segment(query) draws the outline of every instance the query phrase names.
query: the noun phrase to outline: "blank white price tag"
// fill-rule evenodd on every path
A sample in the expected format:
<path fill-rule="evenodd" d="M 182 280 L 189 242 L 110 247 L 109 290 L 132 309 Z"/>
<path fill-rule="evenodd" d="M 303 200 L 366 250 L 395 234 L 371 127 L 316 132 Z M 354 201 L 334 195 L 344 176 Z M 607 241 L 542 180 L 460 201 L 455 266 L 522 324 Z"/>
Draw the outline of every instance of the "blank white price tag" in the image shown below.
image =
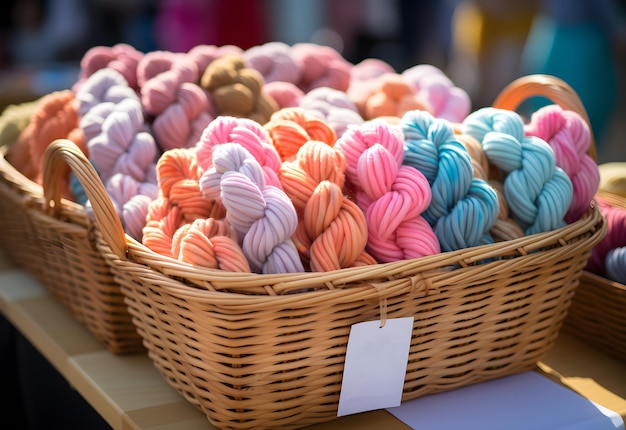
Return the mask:
<path fill-rule="evenodd" d="M 387 319 L 384 327 L 380 328 L 380 321 L 372 321 L 356 324 L 351 327 L 347 348 L 346 357 L 337 415 L 340 416 L 378 409 L 400 406 L 410 346 L 413 322 L 413 317 L 407 318 Z"/>

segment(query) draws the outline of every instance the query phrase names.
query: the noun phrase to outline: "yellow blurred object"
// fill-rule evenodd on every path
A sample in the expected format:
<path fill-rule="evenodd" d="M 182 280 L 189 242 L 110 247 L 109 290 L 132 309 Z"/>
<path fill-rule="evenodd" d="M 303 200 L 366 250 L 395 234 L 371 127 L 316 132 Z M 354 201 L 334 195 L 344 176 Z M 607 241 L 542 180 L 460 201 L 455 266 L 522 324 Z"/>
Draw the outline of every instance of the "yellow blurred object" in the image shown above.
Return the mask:
<path fill-rule="evenodd" d="M 599 190 L 602 191 L 612 193 L 620 196 L 626 198 L 626 162 L 611 162 L 609 163 L 605 163 L 598 166 L 600 174 L 600 179 Z"/>

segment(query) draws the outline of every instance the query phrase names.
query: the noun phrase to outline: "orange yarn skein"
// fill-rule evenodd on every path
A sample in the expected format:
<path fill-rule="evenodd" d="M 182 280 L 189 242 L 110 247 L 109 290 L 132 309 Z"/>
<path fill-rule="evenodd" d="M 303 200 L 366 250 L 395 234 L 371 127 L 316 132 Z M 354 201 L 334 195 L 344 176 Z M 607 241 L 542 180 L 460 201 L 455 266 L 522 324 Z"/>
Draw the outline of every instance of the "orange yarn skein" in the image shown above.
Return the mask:
<path fill-rule="evenodd" d="M 50 93 L 40 98 L 28 125 L 20 134 L 17 140 L 7 155 L 7 160 L 24 175 L 35 182 L 42 184 L 43 155 L 48 145 L 56 139 L 66 138 L 72 141 L 87 155 L 83 133 L 79 126 L 78 106 L 71 90 L 63 90 Z M 66 198 L 72 195 L 69 189 L 69 167 L 66 167 L 65 181 L 62 193 Z"/>
<path fill-rule="evenodd" d="M 217 200 L 210 200 L 203 197 L 198 183 L 203 171 L 197 161 L 195 149 L 175 148 L 162 154 L 157 163 L 157 174 L 159 186 L 159 197 L 149 205 L 146 226 L 144 227 L 142 241 L 146 246 L 159 254 L 175 258 L 186 263 L 230 271 L 250 272 L 250 267 L 237 241 L 237 234 L 224 219 L 226 211 L 223 205 Z"/>
<path fill-rule="evenodd" d="M 271 117 L 270 121 L 264 125 L 270 136 L 274 145 L 283 161 L 292 161 L 295 157 L 301 147 L 310 140 L 314 140 L 323 142 L 330 146 L 333 146 L 337 138 L 335 131 L 328 123 L 298 107 L 284 108 L 274 113 Z"/>
<path fill-rule="evenodd" d="M 343 153 L 320 141 L 310 140 L 301 146 L 294 161 L 283 163 L 279 171 L 279 177 L 286 193 L 293 202 L 299 217 L 299 224 L 294 238 L 303 259 L 308 260 L 312 271 L 329 271 L 347 267 L 373 264 L 377 262 L 364 250 L 367 243 L 367 225 L 364 213 L 355 203 L 344 196 L 342 189 L 344 184 L 346 160 Z"/>

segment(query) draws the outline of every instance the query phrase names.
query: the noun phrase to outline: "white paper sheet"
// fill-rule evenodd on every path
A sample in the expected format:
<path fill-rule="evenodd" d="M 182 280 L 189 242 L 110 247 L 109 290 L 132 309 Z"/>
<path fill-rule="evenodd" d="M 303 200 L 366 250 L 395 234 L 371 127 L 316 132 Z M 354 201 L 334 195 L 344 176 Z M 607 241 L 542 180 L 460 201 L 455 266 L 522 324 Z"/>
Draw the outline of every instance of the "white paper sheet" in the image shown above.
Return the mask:
<path fill-rule="evenodd" d="M 446 430 L 450 429 L 479 430 L 606 430 L 624 429 L 624 423 L 619 414 L 602 407 L 561 385 L 535 372 L 530 371 L 419 398 L 404 403 L 398 407 L 386 409 L 392 414 L 415 430 Z"/>

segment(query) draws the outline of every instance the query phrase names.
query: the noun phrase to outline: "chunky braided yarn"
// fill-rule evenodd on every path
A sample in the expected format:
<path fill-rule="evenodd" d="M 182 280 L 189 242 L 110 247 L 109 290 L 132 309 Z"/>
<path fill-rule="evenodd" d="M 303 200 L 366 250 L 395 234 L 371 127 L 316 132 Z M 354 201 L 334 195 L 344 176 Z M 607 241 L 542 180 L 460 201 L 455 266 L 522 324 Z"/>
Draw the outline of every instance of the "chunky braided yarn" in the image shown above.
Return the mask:
<path fill-rule="evenodd" d="M 282 161 L 290 161 L 294 159 L 300 147 L 310 140 L 316 140 L 321 141 L 331 146 L 335 144 L 336 138 L 336 134 L 333 128 L 323 120 L 299 107 L 294 108 L 285 108 L 280 110 L 273 114 L 269 122 L 263 126 L 268 132 L 272 142 L 277 151 Z"/>
<path fill-rule="evenodd" d="M 427 179 L 419 170 L 407 165 L 402 165 L 404 154 L 402 131 L 380 119 L 367 122 L 358 127 L 351 128 L 335 143 L 335 148 L 343 152 L 346 158 L 346 176 L 354 190 L 357 203 L 365 213 L 368 227 L 368 242 L 367 249 L 379 262 L 387 262 L 413 258 L 440 253 L 440 246 L 437 238 L 428 223 L 421 215 L 431 202 L 431 191 Z"/>
<path fill-rule="evenodd" d="M 84 118 L 92 108 L 105 102 L 111 103 L 110 108 L 114 104 L 126 99 L 137 99 L 138 95 L 128 84 L 125 78 L 118 72 L 112 69 L 106 68 L 97 71 L 88 78 L 75 93 L 75 97 L 78 103 L 78 111 L 82 125 L 81 128 L 86 131 L 86 136 L 89 138 L 99 133 L 101 126 L 97 119 L 93 119 L 95 131 L 91 132 L 88 130 L 92 127 L 86 125 L 91 123 Z"/>
<path fill-rule="evenodd" d="M 195 60 L 184 53 L 175 53 L 167 51 L 153 51 L 144 55 L 138 66 L 138 81 L 140 85 L 140 94 L 145 113 L 150 119 L 161 114 L 170 106 L 176 102 L 179 89 L 184 82 L 198 83 L 201 73 Z"/>
<path fill-rule="evenodd" d="M 152 129 L 156 142 L 163 151 L 175 148 L 195 146 L 208 124 L 214 119 L 215 111 L 207 91 L 194 82 L 183 82 L 179 88 L 176 95 L 177 99 L 152 121 Z"/>
<path fill-rule="evenodd" d="M 31 121 L 32 116 L 36 109 L 39 101 L 38 99 L 32 101 L 9 105 L 5 107 L 0 116 L 0 147 L 13 144 L 18 138 L 21 133 L 28 125 Z"/>
<path fill-rule="evenodd" d="M 569 223 L 576 221 L 588 210 L 590 203 L 599 188 L 600 176 L 597 164 L 593 158 L 588 154 L 591 142 L 591 134 L 588 124 L 577 112 L 564 109 L 558 105 L 548 105 L 534 112 L 531 117 L 530 122 L 525 128 L 526 134 L 539 137 L 549 143 L 555 154 L 556 165 L 563 169 L 573 183 L 573 197 L 571 205 L 565 217 L 565 221 Z"/>
<path fill-rule="evenodd" d="M 80 71 L 78 79 L 72 88 L 75 91 L 92 75 L 98 70 L 106 68 L 112 69 L 120 73 L 125 79 L 130 87 L 136 91 L 139 89 L 137 77 L 137 71 L 138 65 L 144 54 L 128 44 L 122 43 L 118 43 L 111 47 L 105 46 L 96 46 L 88 49 L 81 59 L 80 64 Z"/>
<path fill-rule="evenodd" d="M 193 265 L 233 272 L 244 272 L 248 273 L 251 271 L 246 259 L 237 241 L 236 233 L 227 222 L 213 218 L 203 219 L 199 218 L 190 223 L 182 225 L 174 234 L 172 241 L 172 254 L 179 260 Z"/>
<path fill-rule="evenodd" d="M 445 119 L 454 122 L 460 122 L 469 114 L 471 107 L 471 101 L 469 96 L 466 91 L 461 88 L 456 86 L 440 69 L 432 65 L 426 64 L 420 64 L 407 69 L 402 72 L 402 77 L 416 92 L 418 101 L 432 114 L 436 117 Z"/>
<path fill-rule="evenodd" d="M 299 65 L 301 72 L 301 76 L 297 86 L 306 93 L 318 87 L 328 87 L 345 92 L 348 88 L 350 83 L 350 72 L 352 65 L 337 51 L 332 47 L 320 45 L 312 43 L 295 43 L 291 49 L 291 54 Z"/>
<path fill-rule="evenodd" d="M 443 251 L 451 251 L 494 242 L 489 232 L 496 222 L 498 211 L 498 201 L 496 193 L 487 182 L 474 176 L 471 159 L 467 150 L 456 137 L 449 122 L 443 119 L 436 119 L 428 111 L 408 111 L 402 118 L 400 126 L 404 136 L 404 164 L 415 168 L 423 173 L 431 186 L 432 198 L 430 204 L 423 213 L 423 216 L 433 228 Z"/>
<path fill-rule="evenodd" d="M 402 76 L 396 73 L 389 73 L 377 77 L 377 85 L 365 102 L 364 107 L 364 118 L 368 120 L 383 117 L 396 117 L 400 118 L 406 112 L 412 110 L 422 110 L 430 108 L 420 101 L 415 90 L 404 80 Z"/>
<path fill-rule="evenodd" d="M 299 248 L 304 259 L 309 262 L 311 271 L 328 271 L 348 267 L 375 264 L 376 260 L 365 251 L 367 243 L 367 225 L 364 214 L 356 204 L 343 195 L 346 162 L 343 153 L 323 142 L 310 140 L 299 149 L 295 160 L 283 163 L 280 170 L 280 178 L 285 191 L 293 203 L 299 215 L 299 223 L 296 235 Z"/>
<path fill-rule="evenodd" d="M 309 92 L 300 100 L 299 107 L 319 117 L 332 127 L 337 137 L 340 137 L 350 125 L 361 125 L 364 121 L 358 112 L 356 104 L 350 99 L 348 95 L 344 92 L 327 87 L 319 87 Z"/>
<path fill-rule="evenodd" d="M 220 219 L 224 218 L 225 210 L 222 204 L 214 200 L 205 199 L 200 191 L 199 180 L 202 174 L 202 170 L 197 162 L 195 149 L 177 148 L 165 152 L 158 158 L 157 165 L 158 197 L 149 204 L 146 225 L 143 230 L 142 243 L 159 254 L 176 258 L 173 252 L 173 238 L 177 230 L 186 224 L 192 223 L 197 219 L 204 219 L 213 218 Z"/>
<path fill-rule="evenodd" d="M 350 68 L 350 82 L 348 90 L 346 92 L 348 96 L 356 105 L 359 113 L 362 117 L 365 115 L 365 103 L 378 87 L 378 78 L 383 75 L 396 73 L 395 69 L 385 61 L 374 58 L 367 58 Z"/>
<path fill-rule="evenodd" d="M 489 231 L 494 241 L 499 242 L 511 240 L 524 236 L 524 232 L 517 222 L 511 218 L 509 208 L 504 193 L 504 187 L 501 181 L 490 177 L 491 168 L 480 143 L 472 137 L 466 134 L 457 134 L 456 138 L 466 149 L 472 160 L 472 165 L 474 177 L 484 180 L 491 186 L 496 193 L 498 201 L 498 214 L 494 225 Z"/>
<path fill-rule="evenodd" d="M 219 145 L 231 142 L 239 144 L 252 154 L 255 159 L 261 166 L 265 175 L 265 181 L 270 185 L 281 187 L 278 172 L 281 162 L 279 155 L 275 148 L 267 131 L 257 122 L 250 119 L 228 116 L 219 116 L 208 124 L 196 146 L 198 163 L 203 170 L 211 168 L 214 149 Z"/>
<path fill-rule="evenodd" d="M 264 81 L 262 76 L 257 70 L 247 67 L 242 56 L 234 53 L 223 55 L 210 63 L 201 76 L 200 85 L 210 93 L 219 115 L 248 118 L 263 124 L 268 121 L 273 112 L 279 110 L 276 102 L 263 92 Z"/>
<path fill-rule="evenodd" d="M 158 195 L 158 188 L 155 182 L 141 182 L 135 179 L 131 176 L 120 173 L 115 173 L 105 184 L 108 193 L 122 223 L 125 232 L 130 236 L 137 240 L 141 240 L 142 234 L 142 230 L 145 225 L 149 205 Z"/>
<path fill-rule="evenodd" d="M 297 215 L 293 204 L 289 198 L 281 189 L 265 183 L 265 176 L 260 165 L 253 155 L 242 146 L 236 143 L 225 143 L 216 147 L 213 152 L 212 166 L 202 174 L 201 189 L 204 196 L 210 199 L 220 200 L 226 209 L 226 219 L 239 234 L 241 246 L 253 272 L 268 274 L 298 272 L 303 272 L 304 268 L 295 245 L 291 238 L 297 227 Z"/>
<path fill-rule="evenodd" d="M 525 136 L 523 119 L 515 112 L 486 106 L 472 113 L 462 123 L 463 132 L 479 140 L 491 164 L 497 167 L 505 175 L 504 184 L 505 195 L 513 218 L 520 224 L 526 235 L 554 230 L 564 225 L 564 217 L 571 204 L 573 188 L 570 179 L 562 169 L 556 166 L 554 153 L 548 143 L 536 136 Z"/>
<path fill-rule="evenodd" d="M 188 57 L 192 59 L 197 65 L 201 76 L 209 65 L 216 59 L 227 54 L 234 54 L 243 55 L 243 49 L 235 45 L 219 45 L 221 46 L 206 44 L 200 44 L 191 48 L 187 53 Z"/>
<path fill-rule="evenodd" d="M 121 101 L 115 105 L 112 111 L 103 119 L 101 132 L 87 142 L 90 158 L 105 183 L 113 174 L 120 173 L 133 177 L 136 181 L 145 181 L 149 169 L 154 169 L 154 165 L 158 152 L 155 141 L 151 134 L 146 131 L 141 104 L 136 98 L 130 98 Z"/>
<path fill-rule="evenodd" d="M 609 251 L 607 255 L 605 264 L 606 266 L 606 270 L 607 278 L 626 285 L 626 245 L 621 247 L 617 247 Z"/>
<path fill-rule="evenodd" d="M 619 269 L 624 267 L 624 252 L 623 250 L 626 246 L 626 208 L 617 206 L 600 195 L 596 195 L 595 199 L 601 212 L 605 216 L 607 224 L 607 233 L 603 239 L 592 249 L 591 255 L 587 263 L 587 270 L 602 276 L 624 283 L 624 272 Z"/>
<path fill-rule="evenodd" d="M 86 110 L 80 121 L 80 126 L 85 135 L 90 160 L 100 176 L 117 211 L 125 232 L 135 239 L 141 238 L 149 203 L 157 197 L 157 188 L 155 164 L 159 152 L 152 134 L 147 131 L 141 103 L 135 91 L 129 92 L 129 88 L 124 78 L 112 69 L 101 69 L 89 77 L 76 93 L 85 101 L 83 106 Z M 89 205 L 80 184 L 76 178 L 72 176 L 72 186 L 74 194 L 81 203 Z M 87 92 L 94 89 L 95 95 Z"/>
<path fill-rule="evenodd" d="M 79 127 L 79 118 L 77 106 L 73 92 L 69 90 L 62 90 L 50 93 L 40 98 L 28 124 L 18 137 L 17 141 L 12 145 L 7 155 L 7 161 L 25 176 L 38 184 L 42 184 L 43 160 L 45 151 L 49 144 L 57 139 L 65 138 L 73 141 L 81 150 L 84 154 L 88 153 L 84 140 L 84 136 Z M 60 184 L 62 195 L 67 198 L 72 196 L 69 184 L 69 167 L 64 167 L 63 180 Z"/>
<path fill-rule="evenodd" d="M 281 81 L 273 81 L 265 84 L 263 88 L 264 93 L 273 99 L 274 99 L 279 109 L 290 107 L 298 107 L 301 99 L 305 96 L 305 93 L 293 83 Z"/>
<path fill-rule="evenodd" d="M 258 71 L 263 77 L 265 83 L 278 81 L 296 84 L 300 81 L 302 73 L 300 66 L 292 54 L 290 46 L 282 42 L 275 41 L 251 47 L 243 53 L 243 57 L 248 66 Z"/>

